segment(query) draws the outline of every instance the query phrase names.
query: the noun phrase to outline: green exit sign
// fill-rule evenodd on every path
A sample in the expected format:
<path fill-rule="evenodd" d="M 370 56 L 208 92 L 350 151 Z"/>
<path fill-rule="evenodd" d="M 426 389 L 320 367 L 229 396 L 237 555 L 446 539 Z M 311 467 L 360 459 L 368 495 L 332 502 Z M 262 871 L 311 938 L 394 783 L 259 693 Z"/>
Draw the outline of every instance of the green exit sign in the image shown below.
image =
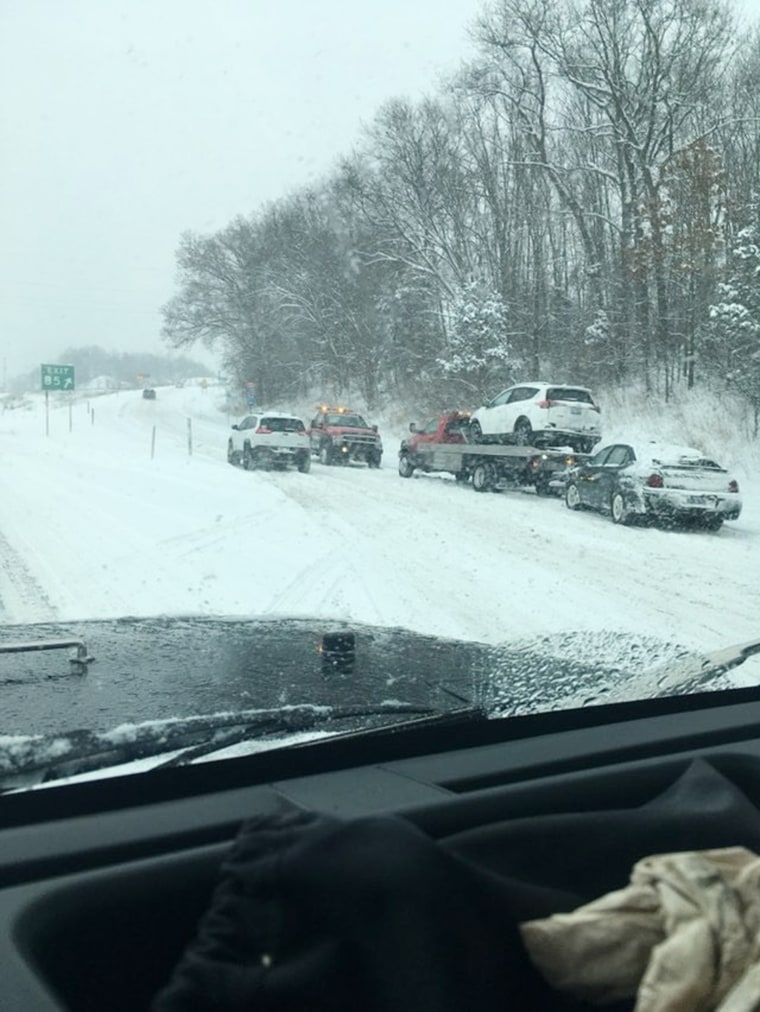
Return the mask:
<path fill-rule="evenodd" d="M 64 390 L 73 391 L 75 388 L 75 367 L 70 365 L 41 364 L 41 381 L 42 389 L 46 391 L 51 390 Z"/>

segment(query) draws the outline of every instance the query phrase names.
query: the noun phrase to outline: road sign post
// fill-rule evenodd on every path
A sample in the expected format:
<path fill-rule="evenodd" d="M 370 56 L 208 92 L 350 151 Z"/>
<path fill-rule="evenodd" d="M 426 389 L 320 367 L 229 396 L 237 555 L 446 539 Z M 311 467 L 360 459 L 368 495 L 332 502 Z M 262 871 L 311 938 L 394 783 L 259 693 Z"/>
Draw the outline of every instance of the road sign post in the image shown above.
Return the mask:
<path fill-rule="evenodd" d="M 75 388 L 75 369 L 74 365 L 41 364 L 41 388 L 45 394 L 45 424 L 46 436 L 49 436 L 49 391 L 66 391 L 73 392 Z M 69 402 L 69 431 L 71 431 L 72 424 L 71 417 L 71 406 Z"/>

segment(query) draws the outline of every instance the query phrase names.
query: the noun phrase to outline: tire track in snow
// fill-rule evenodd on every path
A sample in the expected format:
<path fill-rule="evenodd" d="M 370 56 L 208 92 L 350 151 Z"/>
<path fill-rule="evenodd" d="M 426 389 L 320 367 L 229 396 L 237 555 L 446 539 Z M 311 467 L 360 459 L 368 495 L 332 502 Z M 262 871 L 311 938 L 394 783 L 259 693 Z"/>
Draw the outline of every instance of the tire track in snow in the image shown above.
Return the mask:
<path fill-rule="evenodd" d="M 42 587 L 29 570 L 21 556 L 12 546 L 5 536 L 0 533 L 0 621 L 6 623 L 18 620 L 37 622 L 52 621 L 58 617 L 57 611 L 50 601 Z"/>
<path fill-rule="evenodd" d="M 426 631 L 455 636 L 460 629 L 485 641 L 582 629 L 615 629 L 710 648 L 721 642 L 746 640 L 755 632 L 760 595 L 756 575 L 760 533 L 748 513 L 746 521 L 715 534 L 617 527 L 597 514 L 570 514 L 561 503 L 515 490 L 496 496 L 483 496 L 430 475 L 401 482 L 383 471 L 364 476 L 355 469 L 314 469 L 307 494 L 304 484 L 274 475 L 269 479 L 305 508 L 315 526 L 343 537 L 345 572 L 353 570 L 360 599 L 367 603 L 389 580 L 396 589 L 396 601 L 380 595 L 384 624 L 408 624 L 406 605 L 411 616 L 424 615 Z M 728 607 L 716 607 L 715 588 L 725 585 Z"/>

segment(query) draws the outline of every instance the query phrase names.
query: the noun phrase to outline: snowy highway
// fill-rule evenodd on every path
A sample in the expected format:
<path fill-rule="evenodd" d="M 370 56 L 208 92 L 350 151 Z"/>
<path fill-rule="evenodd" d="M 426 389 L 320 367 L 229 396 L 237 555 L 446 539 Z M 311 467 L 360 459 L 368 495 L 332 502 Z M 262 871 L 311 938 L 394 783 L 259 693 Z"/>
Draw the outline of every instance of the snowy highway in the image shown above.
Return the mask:
<path fill-rule="evenodd" d="M 70 416 L 66 404 L 52 406 L 47 437 L 41 394 L 0 415 L 0 619 L 4 624 L 157 615 L 290 616 L 341 619 L 491 643 L 575 634 L 630 633 L 704 650 L 753 638 L 760 630 L 760 484 L 741 475 L 745 506 L 743 516 L 717 533 L 617 527 L 598 514 L 571 514 L 559 499 L 538 498 L 530 489 L 480 495 L 446 477 L 424 475 L 405 480 L 396 473 L 396 452 L 402 432 L 382 426 L 386 453 L 382 468 L 313 466 L 310 473 L 244 471 L 225 462 L 229 418 L 221 411 L 222 388 L 159 388 L 157 401 L 144 401 L 136 390 L 75 401 Z M 192 423 L 193 454 L 188 453 L 188 418 Z"/>

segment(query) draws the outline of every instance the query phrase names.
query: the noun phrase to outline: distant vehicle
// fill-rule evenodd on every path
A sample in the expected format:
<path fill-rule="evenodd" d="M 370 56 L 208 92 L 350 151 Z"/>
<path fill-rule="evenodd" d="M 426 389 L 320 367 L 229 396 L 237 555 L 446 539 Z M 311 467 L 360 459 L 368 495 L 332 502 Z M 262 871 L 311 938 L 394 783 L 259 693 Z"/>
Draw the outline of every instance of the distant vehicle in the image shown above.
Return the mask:
<path fill-rule="evenodd" d="M 540 447 L 566 445 L 580 452 L 590 452 L 601 438 L 600 410 L 588 388 L 577 386 L 536 382 L 515 385 L 503 391 L 487 404 L 473 412 L 471 423 L 472 439 L 477 442 L 508 442 L 513 444 Z"/>
<path fill-rule="evenodd" d="M 310 432 L 311 451 L 319 456 L 320 462 L 326 465 L 354 461 L 365 461 L 369 467 L 380 467 L 382 458 L 383 446 L 377 425 L 369 425 L 360 414 L 345 407 L 335 407 L 320 404 L 317 414 L 311 421 Z"/>
<path fill-rule="evenodd" d="M 228 441 L 227 458 L 230 464 L 242 464 L 245 469 L 296 466 L 301 473 L 308 473 L 311 465 L 311 455 L 306 427 L 302 419 L 294 415 L 272 412 L 247 415 L 238 423 L 232 426 L 232 433 Z"/>
<path fill-rule="evenodd" d="M 637 520 L 680 521 L 695 521 L 710 530 L 717 530 L 725 520 L 738 519 L 742 506 L 738 482 L 723 468 L 696 449 L 648 442 L 639 444 L 618 443 L 605 446 L 584 463 L 568 469 L 564 501 L 569 509 L 576 510 L 586 507 L 609 514 L 615 523 L 628 524 Z"/>
<path fill-rule="evenodd" d="M 156 400 L 156 393 L 155 389 L 151 388 L 145 388 L 142 392 L 143 399 L 150 400 Z"/>

